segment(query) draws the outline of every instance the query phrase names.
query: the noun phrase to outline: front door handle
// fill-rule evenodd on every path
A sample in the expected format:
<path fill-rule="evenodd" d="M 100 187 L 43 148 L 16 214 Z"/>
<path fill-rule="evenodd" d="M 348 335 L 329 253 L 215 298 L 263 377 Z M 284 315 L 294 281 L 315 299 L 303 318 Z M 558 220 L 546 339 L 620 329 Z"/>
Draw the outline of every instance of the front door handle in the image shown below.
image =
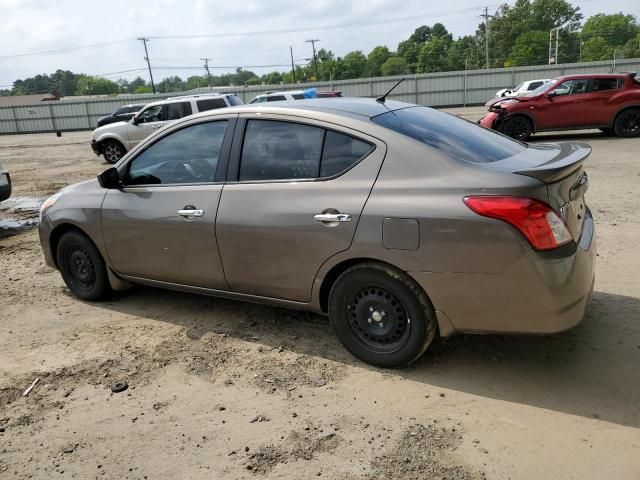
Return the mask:
<path fill-rule="evenodd" d="M 322 222 L 350 222 L 352 218 L 350 214 L 342 213 L 323 213 L 314 215 L 314 220 Z"/>
<path fill-rule="evenodd" d="M 187 208 L 176 211 L 178 215 L 186 218 L 197 217 L 203 217 L 205 213 L 204 211 L 205 210 L 192 208 L 186 209 Z"/>

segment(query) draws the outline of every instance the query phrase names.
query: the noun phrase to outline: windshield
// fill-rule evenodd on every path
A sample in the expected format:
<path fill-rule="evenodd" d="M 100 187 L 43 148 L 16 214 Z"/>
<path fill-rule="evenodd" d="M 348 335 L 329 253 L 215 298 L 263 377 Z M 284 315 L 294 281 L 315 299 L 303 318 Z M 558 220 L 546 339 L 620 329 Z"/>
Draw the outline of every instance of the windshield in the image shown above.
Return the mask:
<path fill-rule="evenodd" d="M 411 107 L 385 113 L 372 118 L 373 122 L 419 141 L 454 158 L 474 163 L 488 163 L 501 160 L 526 150 L 526 145 L 495 132 L 484 128 L 456 116 L 425 107 Z"/>
<path fill-rule="evenodd" d="M 534 90 L 527 93 L 525 96 L 531 97 L 542 94 L 544 92 L 556 81 L 552 80 L 544 83 Z"/>

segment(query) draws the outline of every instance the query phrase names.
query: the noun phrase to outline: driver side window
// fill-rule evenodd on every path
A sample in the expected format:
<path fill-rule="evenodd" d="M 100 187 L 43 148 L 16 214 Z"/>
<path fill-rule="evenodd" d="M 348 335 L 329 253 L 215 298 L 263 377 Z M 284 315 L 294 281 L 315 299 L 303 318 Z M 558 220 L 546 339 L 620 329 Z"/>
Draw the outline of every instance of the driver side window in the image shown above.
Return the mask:
<path fill-rule="evenodd" d="M 145 123 L 164 121 L 165 120 L 164 107 L 163 105 L 158 105 L 147 108 L 138 116 L 137 122 L 138 124 Z"/>
<path fill-rule="evenodd" d="M 215 174 L 227 124 L 226 120 L 192 125 L 169 134 L 150 146 L 131 161 L 129 167 L 126 184 L 133 185 L 181 184 L 210 183 L 215 181 Z"/>
<path fill-rule="evenodd" d="M 586 79 L 575 79 L 566 81 L 556 87 L 551 93 L 557 96 L 579 94 L 586 93 L 588 80 Z"/>

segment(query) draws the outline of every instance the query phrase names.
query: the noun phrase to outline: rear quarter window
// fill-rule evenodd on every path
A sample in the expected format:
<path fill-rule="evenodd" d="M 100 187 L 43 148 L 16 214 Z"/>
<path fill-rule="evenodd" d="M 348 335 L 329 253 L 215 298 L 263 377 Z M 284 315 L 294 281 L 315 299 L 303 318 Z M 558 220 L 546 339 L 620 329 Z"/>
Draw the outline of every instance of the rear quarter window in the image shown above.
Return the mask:
<path fill-rule="evenodd" d="M 488 163 L 498 161 L 526 150 L 526 145 L 495 132 L 484 128 L 455 116 L 426 107 L 411 107 L 385 113 L 372 118 L 373 122 L 421 142 L 453 158 L 473 163 Z"/>
<path fill-rule="evenodd" d="M 225 108 L 227 105 L 224 100 L 225 99 L 219 98 L 213 98 L 209 99 L 198 100 L 196 103 L 199 111 L 200 112 L 221 108 Z"/>

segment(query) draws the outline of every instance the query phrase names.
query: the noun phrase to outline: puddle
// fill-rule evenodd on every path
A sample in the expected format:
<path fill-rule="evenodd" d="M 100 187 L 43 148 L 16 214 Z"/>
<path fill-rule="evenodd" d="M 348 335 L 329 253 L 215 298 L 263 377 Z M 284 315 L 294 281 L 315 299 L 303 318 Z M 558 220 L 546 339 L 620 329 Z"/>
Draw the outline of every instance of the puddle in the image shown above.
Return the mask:
<path fill-rule="evenodd" d="M 16 196 L 8 199 L 0 203 L 0 239 L 15 235 L 30 228 L 37 226 L 39 213 L 39 208 L 43 200 L 43 198 L 23 196 L 25 197 Z"/>

